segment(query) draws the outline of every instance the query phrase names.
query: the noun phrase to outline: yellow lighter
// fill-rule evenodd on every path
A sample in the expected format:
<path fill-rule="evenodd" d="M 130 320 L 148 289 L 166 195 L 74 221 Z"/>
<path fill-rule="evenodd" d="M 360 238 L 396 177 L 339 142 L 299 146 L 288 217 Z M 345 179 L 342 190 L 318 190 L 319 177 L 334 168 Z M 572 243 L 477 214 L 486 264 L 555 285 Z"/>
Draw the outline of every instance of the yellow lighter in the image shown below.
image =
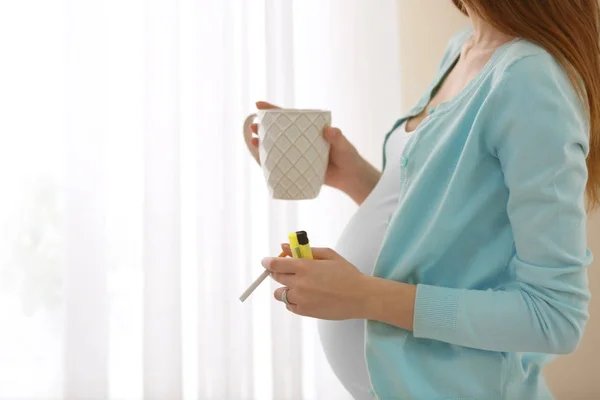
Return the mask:
<path fill-rule="evenodd" d="M 288 237 L 293 258 L 299 258 L 312 259 L 313 257 L 306 231 L 298 231 L 289 234 Z M 240 297 L 240 301 L 244 302 L 250 295 L 270 274 L 270 270 L 265 270 L 246 290 Z M 286 257 L 285 251 L 278 256 L 281 257 Z"/>
<path fill-rule="evenodd" d="M 305 231 L 296 231 L 298 232 L 293 232 L 288 235 L 291 250 L 293 258 L 301 258 L 312 259 L 313 257 L 307 234 Z"/>

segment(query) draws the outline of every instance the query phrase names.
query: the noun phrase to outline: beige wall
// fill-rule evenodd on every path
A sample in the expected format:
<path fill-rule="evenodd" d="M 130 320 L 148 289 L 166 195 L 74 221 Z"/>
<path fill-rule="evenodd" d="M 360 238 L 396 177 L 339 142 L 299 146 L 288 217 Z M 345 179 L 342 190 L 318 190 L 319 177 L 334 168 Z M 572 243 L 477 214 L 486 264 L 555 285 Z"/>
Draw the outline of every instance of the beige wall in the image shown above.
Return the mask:
<path fill-rule="evenodd" d="M 450 0 L 397 0 L 399 4 L 400 20 L 400 28 L 402 101 L 406 109 L 417 101 L 426 86 L 435 74 L 443 51 L 451 34 L 467 23 L 466 19 L 454 8 Z M 590 268 L 589 274 L 591 283 L 592 293 L 596 293 L 591 306 L 591 320 L 587 328 L 583 342 L 577 352 L 573 355 L 559 358 L 547 368 L 546 375 L 555 395 L 562 400 L 600 398 L 600 213 L 594 216 L 588 222 L 589 242 L 597 260 Z"/>

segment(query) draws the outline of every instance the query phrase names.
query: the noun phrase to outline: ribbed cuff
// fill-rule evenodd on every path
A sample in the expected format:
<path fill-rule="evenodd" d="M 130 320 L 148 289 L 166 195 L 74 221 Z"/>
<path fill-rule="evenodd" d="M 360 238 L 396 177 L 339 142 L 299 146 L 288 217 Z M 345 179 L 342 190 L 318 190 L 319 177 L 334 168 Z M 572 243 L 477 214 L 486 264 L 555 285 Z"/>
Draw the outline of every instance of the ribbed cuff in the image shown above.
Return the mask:
<path fill-rule="evenodd" d="M 415 303 L 413 326 L 413 333 L 415 337 L 446 341 L 453 337 L 456 331 L 460 290 L 448 288 L 418 284 L 417 289 Z"/>

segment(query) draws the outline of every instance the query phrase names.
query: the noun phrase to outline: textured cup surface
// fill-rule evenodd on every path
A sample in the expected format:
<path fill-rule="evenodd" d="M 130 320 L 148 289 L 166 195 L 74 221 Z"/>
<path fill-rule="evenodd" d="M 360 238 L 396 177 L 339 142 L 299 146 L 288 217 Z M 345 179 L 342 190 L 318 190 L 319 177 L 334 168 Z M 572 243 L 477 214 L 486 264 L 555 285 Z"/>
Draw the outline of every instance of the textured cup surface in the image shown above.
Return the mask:
<path fill-rule="evenodd" d="M 259 142 L 259 153 L 260 163 L 272 197 L 276 199 L 293 200 L 313 199 L 317 197 L 323 184 L 329 156 L 329 145 L 323 137 L 323 129 L 331 123 L 331 115 L 330 111 L 308 110 L 275 109 L 258 111 L 257 115 Z"/>

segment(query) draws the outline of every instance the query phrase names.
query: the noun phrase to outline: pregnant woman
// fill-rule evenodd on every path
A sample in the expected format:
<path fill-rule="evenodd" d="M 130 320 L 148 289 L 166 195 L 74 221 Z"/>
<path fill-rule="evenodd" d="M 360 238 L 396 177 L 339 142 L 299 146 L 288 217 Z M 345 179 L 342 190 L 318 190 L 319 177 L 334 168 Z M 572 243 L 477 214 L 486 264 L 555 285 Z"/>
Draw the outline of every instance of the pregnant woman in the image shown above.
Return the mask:
<path fill-rule="evenodd" d="M 383 144 L 383 173 L 368 164 L 336 128 L 327 128 L 323 134 L 332 145 L 326 183 L 345 192 L 361 206 L 334 249 L 313 249 L 316 260 L 266 258 L 262 263 L 283 286 L 274 293 L 278 301 L 286 291 L 286 308 L 292 312 L 321 319 L 320 332 L 326 355 L 340 380 L 356 399 L 529 399 L 552 398 L 540 371 L 553 355 L 573 352 L 581 339 L 588 314 L 589 295 L 586 268 L 592 262 L 585 235 L 586 212 L 600 205 L 600 52 L 598 43 L 600 14 L 596 0 L 454 0 L 457 7 L 471 18 L 472 27 L 451 39 L 436 77 L 416 106 L 396 122 Z M 259 109 L 273 106 L 258 102 Z"/>

